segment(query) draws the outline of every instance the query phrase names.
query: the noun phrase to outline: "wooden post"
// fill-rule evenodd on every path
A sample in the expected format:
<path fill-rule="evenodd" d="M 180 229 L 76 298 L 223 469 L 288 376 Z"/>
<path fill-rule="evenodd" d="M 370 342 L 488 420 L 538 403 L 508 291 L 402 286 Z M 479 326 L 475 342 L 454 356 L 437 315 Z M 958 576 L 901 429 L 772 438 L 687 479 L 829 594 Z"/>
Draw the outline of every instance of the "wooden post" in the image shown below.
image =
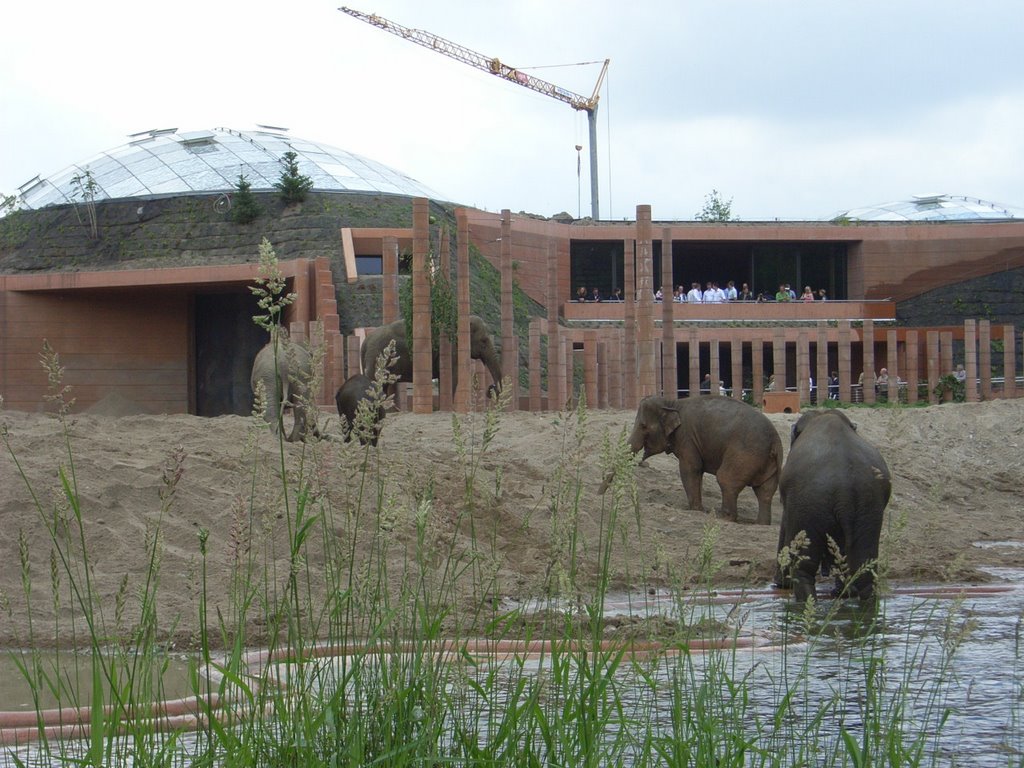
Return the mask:
<path fill-rule="evenodd" d="M 428 254 L 429 248 L 429 201 L 425 198 L 414 198 L 413 203 L 413 324 L 412 354 L 413 370 L 413 398 L 412 409 L 414 413 L 430 413 L 433 409 L 431 314 Z"/>

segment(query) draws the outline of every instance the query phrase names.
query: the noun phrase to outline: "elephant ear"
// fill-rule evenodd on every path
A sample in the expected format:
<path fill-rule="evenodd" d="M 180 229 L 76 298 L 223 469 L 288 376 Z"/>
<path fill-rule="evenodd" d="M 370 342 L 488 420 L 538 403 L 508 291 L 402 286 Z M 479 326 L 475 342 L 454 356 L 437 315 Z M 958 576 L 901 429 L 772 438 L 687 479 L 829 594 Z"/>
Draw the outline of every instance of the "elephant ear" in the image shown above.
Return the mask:
<path fill-rule="evenodd" d="M 672 434 L 681 424 L 681 416 L 678 408 L 671 405 L 664 405 L 662 408 L 662 415 L 661 419 L 666 438 Z"/>

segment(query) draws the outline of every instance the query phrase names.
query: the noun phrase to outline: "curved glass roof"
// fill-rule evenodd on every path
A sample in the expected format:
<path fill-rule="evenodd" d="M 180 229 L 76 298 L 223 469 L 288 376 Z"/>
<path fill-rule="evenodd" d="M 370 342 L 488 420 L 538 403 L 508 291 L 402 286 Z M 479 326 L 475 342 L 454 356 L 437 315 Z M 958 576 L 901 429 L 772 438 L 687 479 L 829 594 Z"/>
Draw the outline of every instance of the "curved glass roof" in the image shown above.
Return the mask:
<path fill-rule="evenodd" d="M 152 130 L 132 135 L 128 144 L 104 152 L 83 163 L 71 166 L 48 178 L 36 177 L 19 187 L 19 207 L 32 209 L 70 203 L 75 199 L 78 185 L 72 180 L 89 172 L 95 185 L 94 200 L 155 197 L 195 193 L 214 193 L 234 189 L 242 173 L 255 191 L 271 189 L 281 176 L 281 158 L 288 151 L 296 152 L 300 173 L 312 178 L 315 190 L 375 192 L 448 200 L 444 196 L 396 170 L 347 151 L 288 135 L 285 129 L 261 125 L 257 131 L 241 131 L 225 128 L 179 133 L 177 129 Z"/>
<path fill-rule="evenodd" d="M 895 222 L 966 220 L 999 220 L 1024 218 L 1024 208 L 1007 206 L 969 197 L 941 194 L 916 195 L 910 200 L 856 208 L 837 214 L 835 218 L 859 221 L 897 221 Z"/>

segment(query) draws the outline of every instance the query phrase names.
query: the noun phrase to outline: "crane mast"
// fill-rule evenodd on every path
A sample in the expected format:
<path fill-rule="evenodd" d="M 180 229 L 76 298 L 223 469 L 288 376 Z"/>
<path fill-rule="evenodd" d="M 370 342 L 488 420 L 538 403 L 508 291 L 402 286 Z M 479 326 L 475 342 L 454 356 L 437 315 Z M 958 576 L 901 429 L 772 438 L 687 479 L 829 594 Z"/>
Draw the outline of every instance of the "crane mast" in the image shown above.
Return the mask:
<path fill-rule="evenodd" d="M 567 104 L 575 110 L 586 112 L 588 117 L 592 216 L 595 220 L 600 218 L 599 209 L 596 119 L 600 87 L 605 77 L 610 60 L 605 60 L 593 92 L 589 98 L 526 73 L 505 64 L 495 57 L 490 57 L 424 30 L 406 27 L 374 14 L 369 14 L 347 7 L 340 7 L 339 10 L 353 17 L 405 39 L 483 71 Z"/>

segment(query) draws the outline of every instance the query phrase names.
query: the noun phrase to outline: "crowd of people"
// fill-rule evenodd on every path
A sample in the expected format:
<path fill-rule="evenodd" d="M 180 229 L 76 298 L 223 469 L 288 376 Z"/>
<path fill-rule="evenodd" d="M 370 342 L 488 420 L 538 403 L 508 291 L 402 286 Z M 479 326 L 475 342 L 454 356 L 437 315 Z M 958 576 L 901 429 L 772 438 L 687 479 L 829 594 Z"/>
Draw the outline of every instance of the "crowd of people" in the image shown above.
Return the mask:
<path fill-rule="evenodd" d="M 712 304 L 736 301 L 747 302 L 758 302 L 823 301 L 827 300 L 827 291 L 823 288 L 813 291 L 810 286 L 805 286 L 803 293 L 799 297 L 788 283 L 779 284 L 779 291 L 772 295 L 761 292 L 755 296 L 746 282 L 738 290 L 734 281 L 729 280 L 723 288 L 715 281 L 708 281 L 703 291 L 699 282 L 693 281 L 689 290 L 683 285 L 678 285 L 673 290 L 671 300 L 676 303 L 695 303 Z M 604 297 L 596 286 L 589 291 L 585 286 L 579 286 L 574 297 L 577 302 L 598 302 L 603 301 L 618 302 L 623 300 L 621 288 L 614 288 L 611 295 Z M 666 296 L 660 286 L 653 294 L 654 302 L 663 302 Z"/>

